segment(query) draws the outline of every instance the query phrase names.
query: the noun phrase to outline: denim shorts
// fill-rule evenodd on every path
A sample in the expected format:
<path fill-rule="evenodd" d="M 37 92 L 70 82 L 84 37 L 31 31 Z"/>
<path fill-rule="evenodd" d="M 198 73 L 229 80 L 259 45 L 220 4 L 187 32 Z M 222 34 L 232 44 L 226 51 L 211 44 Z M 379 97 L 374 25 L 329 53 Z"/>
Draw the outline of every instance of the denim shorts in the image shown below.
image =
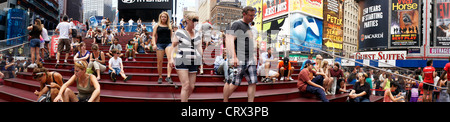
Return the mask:
<path fill-rule="evenodd" d="M 188 70 L 190 74 L 191 73 L 197 73 L 198 71 L 198 69 L 199 65 L 184 65 L 184 63 L 181 63 L 181 65 L 176 65 L 176 68 L 174 69 L 179 70 Z"/>
<path fill-rule="evenodd" d="M 168 47 L 172 45 L 172 43 L 169 43 L 165 44 L 156 44 L 157 46 L 157 50 L 164 50 Z"/>
<path fill-rule="evenodd" d="M 119 76 L 121 71 L 121 69 L 119 68 L 113 68 L 115 71 L 117 76 Z M 108 74 L 111 74 L 112 72 L 112 70 L 109 70 Z"/>
<path fill-rule="evenodd" d="M 39 47 L 40 47 L 40 39 L 31 39 L 30 42 L 30 47 L 34 48 Z"/>

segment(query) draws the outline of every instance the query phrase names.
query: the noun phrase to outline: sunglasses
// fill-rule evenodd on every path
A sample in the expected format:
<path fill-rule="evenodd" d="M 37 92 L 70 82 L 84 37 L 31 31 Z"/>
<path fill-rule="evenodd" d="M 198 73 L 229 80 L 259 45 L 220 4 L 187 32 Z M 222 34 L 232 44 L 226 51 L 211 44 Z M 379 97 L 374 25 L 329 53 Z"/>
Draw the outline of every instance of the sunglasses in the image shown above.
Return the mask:
<path fill-rule="evenodd" d="M 31 76 L 33 76 L 33 80 L 34 78 L 35 80 L 41 78 L 43 76 L 44 72 L 39 72 L 41 73 L 36 73 Z"/>
<path fill-rule="evenodd" d="M 192 19 L 193 22 L 197 22 L 200 21 L 196 18 Z"/>

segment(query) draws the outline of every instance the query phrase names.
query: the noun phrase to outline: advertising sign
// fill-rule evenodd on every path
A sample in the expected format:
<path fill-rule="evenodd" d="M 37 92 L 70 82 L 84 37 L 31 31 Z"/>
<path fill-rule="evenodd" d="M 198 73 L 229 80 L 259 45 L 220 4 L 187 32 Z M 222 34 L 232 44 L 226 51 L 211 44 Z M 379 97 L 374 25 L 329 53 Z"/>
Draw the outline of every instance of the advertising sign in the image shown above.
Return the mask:
<path fill-rule="evenodd" d="M 247 0 L 247 6 L 252 6 L 256 11 L 256 16 L 253 21 L 255 23 L 254 27 L 255 26 L 258 32 L 258 34 L 262 33 L 262 18 L 263 20 L 262 11 L 262 0 Z M 261 36 L 258 36 L 257 41 L 258 42 L 262 41 L 261 40 Z"/>
<path fill-rule="evenodd" d="M 299 11 L 311 16 L 313 16 L 317 18 L 322 19 L 323 17 L 323 1 L 325 0 L 289 0 L 290 2 L 290 11 Z"/>
<path fill-rule="evenodd" d="M 118 0 L 118 9 L 165 9 L 169 10 L 173 8 L 173 0 Z"/>
<path fill-rule="evenodd" d="M 325 47 L 326 51 L 333 52 L 342 52 L 343 46 L 343 0 L 324 0 L 324 19 L 323 23 L 324 29 L 323 28 L 324 33 L 323 34 L 323 46 Z"/>
<path fill-rule="evenodd" d="M 359 15 L 362 15 L 360 19 L 359 46 L 359 50 L 365 50 L 381 48 L 386 48 L 388 47 L 388 43 L 389 11 L 389 2 L 386 2 L 386 0 L 367 0 L 363 1 L 360 1 L 360 10 L 361 14 Z"/>
<path fill-rule="evenodd" d="M 322 41 L 323 25 L 323 21 L 313 17 L 304 15 L 299 13 L 295 13 L 290 15 L 290 34 L 291 32 L 290 43 L 291 43 L 290 48 L 291 51 L 299 51 L 310 52 L 311 50 L 310 48 L 306 48 L 302 47 L 302 46 L 315 48 L 322 49 Z M 299 45 L 303 45 L 301 46 L 297 46 Z"/>
<path fill-rule="evenodd" d="M 7 20 L 7 24 L 6 37 L 7 39 L 11 38 L 20 37 L 26 35 L 27 28 L 26 21 L 27 18 L 26 11 L 21 9 L 10 9 L 9 11 L 8 9 Z M 25 38 L 21 38 L 17 40 L 8 40 L 6 43 L 6 45 L 13 45 L 22 44 L 25 40 Z"/>
<path fill-rule="evenodd" d="M 263 6 L 263 18 L 265 19 L 269 19 L 278 15 L 280 15 L 288 12 L 289 10 L 289 0 L 265 0 Z"/>
<path fill-rule="evenodd" d="M 436 0 L 436 4 L 435 5 L 436 11 L 435 24 L 436 24 L 434 28 L 435 32 L 435 46 L 446 47 L 450 46 L 450 0 Z"/>
<path fill-rule="evenodd" d="M 50 51 L 50 55 L 53 56 L 55 56 L 56 52 L 57 54 L 57 49 L 59 41 L 59 35 L 54 35 L 56 36 L 52 36 L 51 39 L 50 45 L 51 43 L 50 47 L 51 46 L 49 50 Z"/>
<path fill-rule="evenodd" d="M 419 4 L 419 0 L 392 0 L 391 26 L 390 35 L 391 33 L 391 38 L 390 47 L 401 48 L 415 47 L 419 47 L 420 45 L 419 41 L 420 23 Z"/>
<path fill-rule="evenodd" d="M 359 52 L 355 53 L 355 59 L 360 60 L 360 59 L 377 60 L 405 60 L 407 55 L 407 51 L 371 51 L 367 52 Z"/>
<path fill-rule="evenodd" d="M 429 53 L 432 54 L 448 54 L 446 55 L 450 54 L 450 48 L 430 48 L 430 49 Z"/>

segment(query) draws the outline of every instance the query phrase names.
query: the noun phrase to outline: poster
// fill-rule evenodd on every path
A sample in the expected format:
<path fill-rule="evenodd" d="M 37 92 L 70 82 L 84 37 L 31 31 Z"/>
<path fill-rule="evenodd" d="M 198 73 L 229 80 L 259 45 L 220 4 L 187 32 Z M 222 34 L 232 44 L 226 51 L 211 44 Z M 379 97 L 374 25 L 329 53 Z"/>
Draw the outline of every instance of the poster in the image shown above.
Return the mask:
<path fill-rule="evenodd" d="M 290 2 L 290 11 L 299 11 L 310 16 L 312 16 L 321 19 L 323 18 L 323 1 L 325 0 L 289 0 Z"/>
<path fill-rule="evenodd" d="M 391 36 L 391 40 L 390 47 L 397 47 L 401 48 L 414 47 L 419 47 L 420 43 L 419 43 L 420 21 L 419 4 L 419 0 L 392 0 L 392 7 L 391 5 L 392 13 L 390 30 Z"/>
<path fill-rule="evenodd" d="M 343 12 L 344 14 L 343 7 L 343 0 L 324 0 L 324 8 L 323 33 L 323 45 L 325 50 L 329 52 L 333 52 L 337 53 L 342 52 L 343 48 Z"/>
<path fill-rule="evenodd" d="M 261 34 L 262 32 L 262 18 L 263 20 L 262 11 L 262 0 L 247 0 L 247 6 L 252 6 L 256 11 L 256 16 L 253 21 L 255 23 L 254 27 L 255 26 L 258 32 L 258 34 Z M 256 42 L 261 42 L 262 40 L 261 41 L 261 36 L 258 36 L 256 40 L 258 41 Z"/>
<path fill-rule="evenodd" d="M 279 43 L 284 41 L 282 40 L 288 40 L 287 37 L 288 34 L 289 36 L 289 27 L 290 23 L 287 21 L 290 21 L 286 18 L 279 18 L 281 19 L 274 20 L 263 24 L 263 31 L 264 37 L 262 42 L 266 43 L 266 46 L 269 47 L 275 47 L 275 51 L 279 52 L 284 51 L 289 49 L 284 48 L 282 48 L 287 46 L 284 46 L 289 44 L 285 43 Z"/>
<path fill-rule="evenodd" d="M 389 4 L 388 0 L 366 0 L 364 1 L 360 1 L 359 6 L 360 4 L 360 14 L 361 18 L 359 18 L 360 25 L 359 38 L 359 43 L 358 50 L 363 51 L 372 49 L 379 50 L 383 49 L 387 49 L 388 45 L 388 40 L 389 18 Z"/>
<path fill-rule="evenodd" d="M 263 6 L 263 17 L 265 20 L 268 19 L 275 17 L 279 15 L 281 15 L 288 12 L 289 10 L 289 0 L 265 0 Z"/>
<path fill-rule="evenodd" d="M 59 35 L 54 35 L 56 36 L 52 36 L 51 39 L 50 45 L 51 43 L 50 47 L 51 46 L 49 50 L 50 51 L 50 55 L 53 56 L 55 56 L 56 52 L 57 54 L 57 49 L 59 41 Z"/>
<path fill-rule="evenodd" d="M 318 49 L 322 49 L 322 39 L 323 25 L 323 21 L 313 17 L 298 13 L 295 13 L 290 15 L 290 31 L 291 35 L 290 40 L 290 50 L 292 51 L 296 51 L 311 52 L 311 49 L 302 47 L 302 46 L 309 47 L 317 48 Z M 303 45 L 301 46 L 297 46 L 299 45 Z M 314 51 L 312 52 L 316 52 L 318 51 Z"/>
<path fill-rule="evenodd" d="M 19 37 L 26 35 L 27 28 L 27 24 L 26 22 L 27 18 L 26 11 L 21 9 L 10 9 L 9 11 L 8 9 L 7 20 L 7 32 L 6 38 L 8 39 L 12 38 Z M 8 40 L 6 43 L 7 46 L 22 44 L 25 40 L 27 38 L 19 38 L 21 39 Z"/>
<path fill-rule="evenodd" d="M 98 22 L 96 18 L 94 17 L 96 16 L 91 16 L 89 19 L 89 23 L 90 21 L 89 25 L 93 27 L 94 27 L 98 26 Z"/>
<path fill-rule="evenodd" d="M 436 40 L 435 46 L 439 46 L 443 47 L 443 46 L 447 47 L 450 46 L 450 0 L 437 0 L 435 8 L 436 8 L 435 27 L 435 35 L 436 33 L 435 42 Z"/>

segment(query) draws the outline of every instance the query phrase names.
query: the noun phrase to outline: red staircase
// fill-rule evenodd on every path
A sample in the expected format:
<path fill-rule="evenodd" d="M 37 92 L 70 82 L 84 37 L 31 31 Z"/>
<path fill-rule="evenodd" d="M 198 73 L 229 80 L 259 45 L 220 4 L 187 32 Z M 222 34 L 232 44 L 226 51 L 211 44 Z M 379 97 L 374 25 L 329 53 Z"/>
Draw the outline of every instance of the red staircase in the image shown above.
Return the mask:
<path fill-rule="evenodd" d="M 112 82 L 106 71 L 102 73 L 100 82 L 101 88 L 101 102 L 179 102 L 181 86 L 176 70 L 172 69 L 172 79 L 175 84 L 169 84 L 163 80 L 163 84 L 157 84 L 158 77 L 156 63 L 156 53 L 152 52 L 148 54 L 137 54 L 135 62 L 131 61 L 124 61 L 124 69 L 127 75 L 133 75 L 132 79 L 125 83 L 120 77 L 117 82 Z M 258 83 L 257 89 L 255 95 L 255 102 L 316 102 L 321 101 L 313 97 L 301 97 L 296 86 L 297 81 L 278 81 L 274 83 Z M 38 98 L 32 93 L 36 90 L 39 90 L 39 83 L 32 79 L 30 72 L 17 73 L 17 78 L 9 79 L 5 80 L 4 85 L 0 87 L 0 102 L 4 101 L 13 102 L 34 102 Z M 196 86 L 194 92 L 188 100 L 192 102 L 223 102 L 223 95 L 224 77 L 221 75 L 211 75 L 210 73 L 213 69 L 213 65 L 204 65 L 204 74 L 197 76 Z M 56 60 L 54 58 L 45 62 L 44 65 L 49 71 L 56 71 L 62 74 L 65 83 L 74 73 L 69 69 L 73 68 L 73 56 L 69 56 L 69 65 L 55 69 Z M 247 102 L 247 91 L 248 83 L 244 80 L 241 85 L 233 94 L 230 99 L 231 102 Z M 332 102 L 345 101 L 347 94 L 335 96 L 328 96 Z M 118 37 L 124 50 L 126 43 L 132 38 L 131 34 L 127 36 Z M 300 69 L 299 65 L 294 63 L 295 70 L 291 78 L 297 79 Z M 83 39 L 87 46 L 90 51 L 93 39 Z M 100 50 L 107 53 L 109 46 L 100 46 Z M 163 79 L 167 76 L 167 68 L 163 68 Z M 78 92 L 75 86 L 71 86 L 70 89 L 77 93 Z M 164 59 L 163 67 L 167 65 L 167 59 Z M 204 60 L 214 61 L 214 52 L 212 58 Z M 63 54 L 60 62 L 64 60 Z M 106 55 L 106 60 L 110 59 Z M 27 70 L 32 72 L 32 69 Z"/>

